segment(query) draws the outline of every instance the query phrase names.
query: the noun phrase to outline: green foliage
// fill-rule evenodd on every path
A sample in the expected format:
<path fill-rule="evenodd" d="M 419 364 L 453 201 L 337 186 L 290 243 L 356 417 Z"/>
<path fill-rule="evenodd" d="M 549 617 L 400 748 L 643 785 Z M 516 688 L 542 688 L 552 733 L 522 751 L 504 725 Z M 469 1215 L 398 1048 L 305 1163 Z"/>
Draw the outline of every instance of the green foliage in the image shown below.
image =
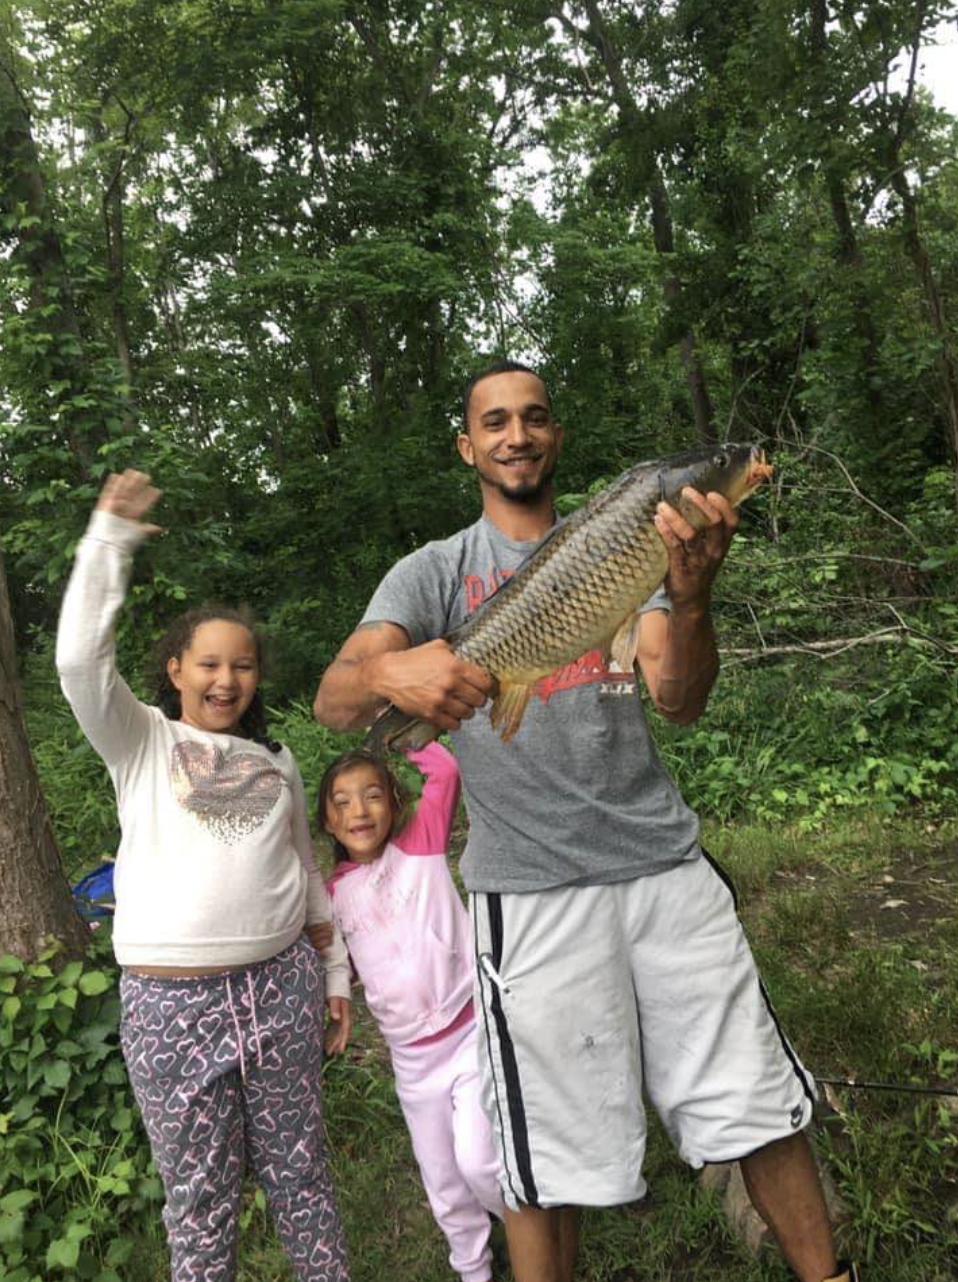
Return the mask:
<path fill-rule="evenodd" d="M 56 833 L 65 874 L 72 879 L 99 863 L 103 857 L 115 855 L 119 839 L 119 825 L 114 791 L 106 768 L 85 738 L 59 689 L 54 670 L 52 645 L 47 642 L 38 647 L 25 666 L 26 722 L 45 799 Z"/>
<path fill-rule="evenodd" d="M 294 703 L 281 710 L 269 709 L 270 732 L 293 753 L 304 780 L 311 821 L 315 819 L 314 810 L 319 782 L 328 765 L 341 753 L 362 743 L 363 734 L 340 735 L 320 725 L 314 718 L 310 707 L 304 704 Z"/>
<path fill-rule="evenodd" d="M 795 666 L 737 675 L 716 687 L 706 718 L 685 731 L 657 726 L 662 755 L 691 806 L 717 818 L 745 817 L 768 822 L 797 818 L 816 827 L 848 808 L 887 816 L 919 805 L 930 813 L 954 813 L 958 797 L 958 704 L 950 669 L 934 662 L 924 650 L 906 645 L 894 654 L 894 664 L 881 664 L 884 680 L 893 681 L 876 697 L 869 697 L 860 670 L 844 664 L 822 679 L 821 661 L 809 656 L 797 670 Z"/>
<path fill-rule="evenodd" d="M 160 1192 L 118 1047 L 119 998 L 116 989 L 118 974 L 108 939 L 95 934 L 87 959 L 56 968 L 55 950 L 48 950 L 29 966 L 12 957 L 0 958 L 0 993 L 4 994 L 0 1027 L 0 1092 L 7 1111 L 0 1113 L 0 1270 L 7 1282 L 34 1282 L 63 1276 L 117 1282 L 132 1251 L 130 1227 L 157 1213 Z"/>

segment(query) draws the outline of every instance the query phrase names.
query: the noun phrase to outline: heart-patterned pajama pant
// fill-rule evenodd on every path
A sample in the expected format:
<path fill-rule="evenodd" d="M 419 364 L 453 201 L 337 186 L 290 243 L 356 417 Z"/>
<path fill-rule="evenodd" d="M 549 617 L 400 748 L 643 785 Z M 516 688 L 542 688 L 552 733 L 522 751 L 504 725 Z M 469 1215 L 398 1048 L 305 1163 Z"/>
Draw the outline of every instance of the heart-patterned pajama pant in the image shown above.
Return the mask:
<path fill-rule="evenodd" d="M 324 981 L 321 963 L 312 946 L 303 937 L 276 957 L 229 974 L 187 979 L 142 977 L 125 972 L 121 980 L 121 1043 L 130 1078 L 167 1196 L 163 1216 L 171 1246 L 171 1282 L 230 1282 L 234 1278 L 241 1189 L 247 1158 L 266 1194 L 281 1239 L 301 1282 L 349 1282 L 344 1236 L 327 1166 L 321 1103 Z"/>

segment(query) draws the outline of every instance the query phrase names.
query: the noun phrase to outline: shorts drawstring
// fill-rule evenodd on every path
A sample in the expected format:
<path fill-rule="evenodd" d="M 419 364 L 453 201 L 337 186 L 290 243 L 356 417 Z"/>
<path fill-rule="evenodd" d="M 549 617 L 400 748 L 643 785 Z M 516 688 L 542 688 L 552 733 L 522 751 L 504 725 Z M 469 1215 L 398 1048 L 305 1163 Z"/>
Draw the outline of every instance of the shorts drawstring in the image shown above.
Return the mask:
<path fill-rule="evenodd" d="M 493 964 L 492 958 L 492 954 L 487 951 L 479 955 L 478 960 L 479 965 L 490 981 L 498 987 L 502 993 L 510 994 L 511 990 L 503 980 Z"/>
<path fill-rule="evenodd" d="M 246 1079 L 245 1061 L 242 1032 L 234 1003 L 229 973 L 225 977 L 227 997 L 230 1011 L 232 1016 L 237 1039 L 241 1078 L 245 1083 Z"/>
<path fill-rule="evenodd" d="M 225 975 L 227 999 L 237 1038 L 241 1077 L 246 1082 L 246 1069 L 242 1030 L 234 1001 L 229 972 Z M 262 1052 L 261 1039 L 256 1009 L 255 995 L 251 971 L 247 970 L 246 974 L 248 999 L 255 1043 L 257 1064 L 262 1067 Z"/>
<path fill-rule="evenodd" d="M 247 988 L 254 1034 L 257 1052 L 257 1063 L 262 1068 L 262 1052 L 259 1028 L 258 1024 L 254 991 L 251 972 L 248 969 L 246 973 L 247 981 Z"/>

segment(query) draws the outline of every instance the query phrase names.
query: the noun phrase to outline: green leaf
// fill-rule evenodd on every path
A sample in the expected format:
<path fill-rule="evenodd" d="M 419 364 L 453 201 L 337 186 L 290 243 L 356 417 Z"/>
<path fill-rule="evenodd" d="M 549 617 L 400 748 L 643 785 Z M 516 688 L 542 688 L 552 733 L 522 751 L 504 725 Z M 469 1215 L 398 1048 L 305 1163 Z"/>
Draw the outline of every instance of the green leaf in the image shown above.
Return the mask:
<path fill-rule="evenodd" d="M 66 1269 L 74 1269 L 78 1260 L 80 1248 L 80 1241 L 71 1241 L 66 1238 L 57 1238 L 50 1242 L 46 1255 L 46 1263 L 48 1268 L 59 1267 Z"/>
<path fill-rule="evenodd" d="M 18 1212 L 38 1199 L 39 1194 L 33 1190 L 24 1188 L 16 1190 L 0 1198 L 0 1210 L 8 1212 Z"/>
<path fill-rule="evenodd" d="M 134 1247 L 133 1241 L 128 1238 L 117 1238 L 110 1242 L 106 1255 L 106 1263 L 111 1266 L 120 1266 L 127 1262 L 133 1253 Z"/>
<path fill-rule="evenodd" d="M 82 973 L 83 969 L 83 963 L 79 961 L 74 961 L 67 964 L 59 974 L 58 978 L 59 984 L 63 987 L 71 987 L 76 984 Z"/>
<path fill-rule="evenodd" d="M 100 994 L 108 990 L 111 985 L 109 977 L 102 970 L 85 972 L 79 979 L 78 987 L 84 995 L 91 996 Z"/>
<path fill-rule="evenodd" d="M 22 1005 L 20 998 L 17 996 L 10 996 L 4 1000 L 0 1009 L 0 1017 L 10 1022 L 14 1020 L 21 1009 Z"/>
<path fill-rule="evenodd" d="M 43 1075 L 44 1080 L 50 1088 L 59 1091 L 65 1089 L 69 1082 L 72 1074 L 71 1064 L 63 1060 L 55 1060 L 44 1066 Z"/>
<path fill-rule="evenodd" d="M 22 960 L 10 954 L 0 955 L 0 974 L 5 975 L 16 975 L 21 974 L 24 970 L 24 964 Z"/>
<path fill-rule="evenodd" d="M 0 1245 L 17 1242 L 22 1238 L 24 1222 L 24 1216 L 20 1213 L 0 1212 Z"/>

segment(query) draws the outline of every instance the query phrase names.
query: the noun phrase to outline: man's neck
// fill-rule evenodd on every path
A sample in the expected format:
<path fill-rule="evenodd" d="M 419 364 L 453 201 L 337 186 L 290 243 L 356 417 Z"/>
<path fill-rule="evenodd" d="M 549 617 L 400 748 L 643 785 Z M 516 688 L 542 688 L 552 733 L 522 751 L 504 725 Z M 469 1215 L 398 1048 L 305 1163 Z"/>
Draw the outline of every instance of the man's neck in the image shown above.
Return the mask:
<path fill-rule="evenodd" d="M 551 484 L 533 503 L 528 505 L 507 499 L 499 490 L 482 485 L 483 513 L 504 536 L 515 542 L 528 542 L 540 539 L 553 527 L 555 516 Z"/>

